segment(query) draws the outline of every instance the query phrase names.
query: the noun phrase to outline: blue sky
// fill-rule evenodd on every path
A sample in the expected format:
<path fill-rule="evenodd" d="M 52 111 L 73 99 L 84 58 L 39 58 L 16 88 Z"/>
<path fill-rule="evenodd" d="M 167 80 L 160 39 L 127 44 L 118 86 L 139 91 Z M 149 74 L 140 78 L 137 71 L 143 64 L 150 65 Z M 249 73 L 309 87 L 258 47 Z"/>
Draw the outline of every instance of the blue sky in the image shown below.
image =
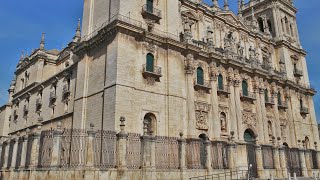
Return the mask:
<path fill-rule="evenodd" d="M 73 36 L 77 25 L 77 19 L 82 18 L 82 5 L 83 1 L 77 0 L 56 0 L 52 1 L 36 0 L 20 1 L 22 0 L 8 0 L 1 2 L 0 11 L 0 20 L 1 24 L 0 33 L 0 51 L 1 55 L 0 62 L 0 105 L 5 104 L 7 100 L 7 90 L 11 81 L 17 63 L 22 50 L 29 53 L 34 49 L 38 48 L 42 32 L 46 32 L 46 48 L 50 49 L 53 48 L 60 49 L 66 46 Z M 320 91 L 320 20 L 320 12 L 318 7 L 320 7 L 320 0 L 295 0 L 294 3 L 299 11 L 297 15 L 300 37 L 303 47 L 308 53 L 307 60 L 310 78 L 312 86 Z M 314 97 L 314 101 L 318 119 L 320 122 L 320 93 Z M 236 11 L 237 0 L 229 0 L 230 5 L 232 10 Z M 212 0 L 205 0 L 209 4 Z M 219 0 L 221 5 L 224 0 Z"/>

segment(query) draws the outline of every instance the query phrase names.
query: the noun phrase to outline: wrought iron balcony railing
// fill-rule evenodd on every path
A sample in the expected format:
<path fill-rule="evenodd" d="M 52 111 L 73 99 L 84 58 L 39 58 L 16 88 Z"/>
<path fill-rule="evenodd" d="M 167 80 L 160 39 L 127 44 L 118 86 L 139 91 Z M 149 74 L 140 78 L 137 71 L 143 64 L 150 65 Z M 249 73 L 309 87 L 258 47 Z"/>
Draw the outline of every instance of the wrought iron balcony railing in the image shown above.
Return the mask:
<path fill-rule="evenodd" d="M 296 68 L 294 70 L 294 75 L 295 77 L 299 77 L 303 76 L 303 71 Z"/>
<path fill-rule="evenodd" d="M 229 86 L 219 86 L 219 84 L 217 88 L 218 94 L 230 94 L 230 90 Z"/>
<path fill-rule="evenodd" d="M 157 66 L 149 67 L 148 68 L 146 64 L 144 64 L 143 67 L 143 71 L 142 73 L 144 78 L 154 78 L 156 82 L 157 81 L 160 82 L 160 77 L 162 77 L 162 68 Z"/>
<path fill-rule="evenodd" d="M 245 92 L 247 93 L 241 92 L 240 94 L 241 100 L 246 101 L 252 101 L 256 100 L 256 95 L 254 93 L 250 92 Z"/>
<path fill-rule="evenodd" d="M 161 10 L 154 8 L 152 8 L 154 7 L 146 4 L 142 6 L 142 14 L 144 18 L 148 18 L 158 21 L 162 18 L 162 14 Z"/>
<path fill-rule="evenodd" d="M 279 102 L 278 103 L 278 109 L 287 109 L 288 107 L 288 105 L 286 101 L 281 101 Z"/>
<path fill-rule="evenodd" d="M 305 115 L 309 114 L 309 109 L 306 107 L 301 107 L 300 109 L 300 113 L 303 115 Z"/>
<path fill-rule="evenodd" d="M 268 98 L 266 99 L 265 100 L 265 104 L 267 105 L 271 105 L 271 106 L 275 105 L 274 99 L 272 98 Z"/>
<path fill-rule="evenodd" d="M 194 87 L 196 91 L 200 90 L 204 90 L 205 92 L 209 93 L 209 92 L 211 89 L 211 82 L 206 80 L 203 80 L 199 81 L 195 80 L 194 83 Z"/>

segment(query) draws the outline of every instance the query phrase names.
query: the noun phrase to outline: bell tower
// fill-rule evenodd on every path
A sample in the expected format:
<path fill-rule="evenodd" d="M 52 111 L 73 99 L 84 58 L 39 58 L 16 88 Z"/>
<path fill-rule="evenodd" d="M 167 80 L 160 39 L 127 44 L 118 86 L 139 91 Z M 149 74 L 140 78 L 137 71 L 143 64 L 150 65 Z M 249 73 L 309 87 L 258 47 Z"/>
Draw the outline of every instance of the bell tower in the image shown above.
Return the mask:
<path fill-rule="evenodd" d="M 242 5 L 242 12 L 244 19 L 252 21 L 252 13 L 255 17 L 257 22 L 257 28 L 260 33 L 265 35 L 270 36 L 276 41 L 287 41 L 296 47 L 300 47 L 299 35 L 297 27 L 296 18 L 297 9 L 293 5 L 292 0 L 265 0 L 261 1 L 251 0 L 247 3 Z"/>

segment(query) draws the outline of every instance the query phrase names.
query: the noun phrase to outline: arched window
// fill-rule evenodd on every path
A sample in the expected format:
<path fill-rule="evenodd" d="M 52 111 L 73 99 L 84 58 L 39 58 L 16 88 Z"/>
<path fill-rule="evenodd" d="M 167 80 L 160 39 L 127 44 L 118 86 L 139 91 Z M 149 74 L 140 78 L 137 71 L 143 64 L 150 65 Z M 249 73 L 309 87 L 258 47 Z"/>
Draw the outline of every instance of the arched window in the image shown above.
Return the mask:
<path fill-rule="evenodd" d="M 266 89 L 264 90 L 265 102 L 267 102 L 269 101 L 268 89 Z"/>
<path fill-rule="evenodd" d="M 262 18 L 258 18 L 258 22 L 260 31 L 263 32 L 264 32 L 264 26 Z"/>
<path fill-rule="evenodd" d="M 154 56 L 152 54 L 148 53 L 146 59 L 146 71 L 150 72 L 154 72 Z"/>
<path fill-rule="evenodd" d="M 156 127 L 156 119 L 155 115 L 151 113 L 147 113 L 144 117 L 144 122 L 142 123 L 146 123 L 147 127 L 147 134 L 150 135 L 154 134 L 155 136 L 157 128 Z"/>
<path fill-rule="evenodd" d="M 243 81 L 242 82 L 242 90 L 243 96 L 248 96 L 248 84 L 245 80 Z"/>
<path fill-rule="evenodd" d="M 223 88 L 223 76 L 220 74 L 219 73 L 218 80 L 218 88 L 219 90 L 223 90 L 224 86 Z"/>
<path fill-rule="evenodd" d="M 251 143 L 255 141 L 253 140 L 255 140 L 253 131 L 251 129 L 247 129 L 244 133 L 244 139 L 245 141 Z"/>
<path fill-rule="evenodd" d="M 153 13 L 153 0 L 147 0 L 147 12 Z"/>
<path fill-rule="evenodd" d="M 204 85 L 204 78 L 203 75 L 204 77 L 203 69 L 200 67 L 198 67 L 197 70 L 197 84 L 202 85 Z"/>
<path fill-rule="evenodd" d="M 278 97 L 278 105 L 282 105 L 282 99 L 281 92 L 278 92 L 277 99 Z"/>

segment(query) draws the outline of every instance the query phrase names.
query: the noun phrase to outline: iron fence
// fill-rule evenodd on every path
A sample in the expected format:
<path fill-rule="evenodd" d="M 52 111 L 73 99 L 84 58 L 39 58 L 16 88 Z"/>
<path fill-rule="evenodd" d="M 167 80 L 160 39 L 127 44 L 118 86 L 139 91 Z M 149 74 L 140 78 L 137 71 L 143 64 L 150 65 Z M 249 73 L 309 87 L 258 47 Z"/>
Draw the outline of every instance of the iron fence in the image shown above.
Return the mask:
<path fill-rule="evenodd" d="M 179 147 L 178 138 L 173 137 L 157 136 L 156 139 L 155 148 L 155 152 L 156 168 L 159 169 L 178 169 L 179 167 Z"/>
<path fill-rule="evenodd" d="M 227 143 L 225 142 L 212 142 L 211 148 L 212 166 L 213 169 L 224 169 L 228 168 L 228 164 L 227 149 Z"/>
<path fill-rule="evenodd" d="M 127 142 L 127 149 L 126 156 L 127 168 L 132 169 L 138 169 L 141 167 L 142 157 L 142 144 L 140 134 L 133 133 L 129 133 L 128 135 Z"/>
<path fill-rule="evenodd" d="M 102 168 L 106 169 L 111 168 L 115 168 L 116 164 L 116 153 L 117 139 L 116 132 L 112 131 L 98 131 L 96 134 L 94 142 L 95 166 L 99 168 Z"/>
<path fill-rule="evenodd" d="M 263 146 L 261 147 L 262 151 L 263 165 L 263 167 L 266 169 L 272 169 L 276 168 L 274 166 L 273 149 L 271 146 Z"/>
<path fill-rule="evenodd" d="M 186 150 L 186 154 L 187 168 L 190 169 L 203 169 L 205 168 L 206 154 L 205 145 L 203 140 L 199 139 L 187 139 Z"/>

